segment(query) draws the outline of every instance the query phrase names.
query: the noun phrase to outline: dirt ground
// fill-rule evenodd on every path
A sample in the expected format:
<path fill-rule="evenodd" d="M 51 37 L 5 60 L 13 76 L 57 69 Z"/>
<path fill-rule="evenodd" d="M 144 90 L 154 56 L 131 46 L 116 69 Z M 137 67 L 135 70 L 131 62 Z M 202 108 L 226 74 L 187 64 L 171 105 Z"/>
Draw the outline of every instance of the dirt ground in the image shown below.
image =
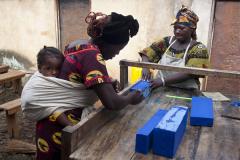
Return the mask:
<path fill-rule="evenodd" d="M 34 154 L 26 154 L 10 153 L 6 152 L 5 146 L 10 139 L 8 135 L 7 128 L 5 112 L 1 111 L 0 114 L 0 160 L 33 160 L 35 156 Z M 32 144 L 35 144 L 35 123 L 23 118 L 23 116 L 21 112 L 18 112 L 17 115 L 17 122 L 20 128 L 20 137 L 19 139 L 25 142 L 28 142 Z M 2 86 L 0 86 L 0 104 L 1 104 L 7 101 L 12 100 L 18 97 L 20 96 L 15 93 L 14 93 L 12 88 L 11 87 L 7 88 Z"/>

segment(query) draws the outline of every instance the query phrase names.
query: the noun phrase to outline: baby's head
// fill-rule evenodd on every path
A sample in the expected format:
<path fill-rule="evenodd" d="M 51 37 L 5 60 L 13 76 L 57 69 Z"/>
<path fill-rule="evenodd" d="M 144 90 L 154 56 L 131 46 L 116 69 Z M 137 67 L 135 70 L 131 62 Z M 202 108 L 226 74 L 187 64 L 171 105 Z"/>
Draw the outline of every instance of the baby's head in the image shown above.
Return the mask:
<path fill-rule="evenodd" d="M 53 77 L 57 77 L 61 68 L 64 58 L 63 54 L 56 48 L 52 47 L 48 47 L 44 46 L 39 52 L 37 56 L 37 63 L 39 72 L 43 74 L 45 76 Z"/>

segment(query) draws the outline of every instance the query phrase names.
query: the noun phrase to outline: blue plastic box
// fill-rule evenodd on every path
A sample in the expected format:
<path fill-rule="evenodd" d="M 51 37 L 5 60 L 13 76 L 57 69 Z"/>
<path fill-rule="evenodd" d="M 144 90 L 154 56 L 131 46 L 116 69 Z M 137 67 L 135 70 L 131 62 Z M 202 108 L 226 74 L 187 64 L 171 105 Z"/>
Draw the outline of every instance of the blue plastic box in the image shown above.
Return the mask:
<path fill-rule="evenodd" d="M 139 153 L 146 154 L 147 154 L 152 147 L 153 134 L 153 130 L 160 121 L 162 118 L 167 112 L 167 110 L 164 110 L 160 109 L 145 123 L 143 127 L 138 130 L 136 134 L 136 138 L 135 151 Z"/>
<path fill-rule="evenodd" d="M 206 126 L 211 127 L 213 126 L 214 116 L 213 106 L 213 102 L 211 98 L 203 97 L 192 97 L 192 106 L 190 116 L 190 125 L 195 126 Z"/>
<path fill-rule="evenodd" d="M 164 116 L 157 126 L 154 128 L 153 133 L 153 153 L 158 155 L 163 156 L 170 158 L 172 158 L 175 156 L 178 147 L 181 142 L 183 135 L 184 135 L 187 123 L 188 112 L 188 108 L 183 106 L 173 106 Z"/>
<path fill-rule="evenodd" d="M 145 81 L 141 80 L 139 81 L 135 84 L 135 85 L 130 88 L 130 92 L 133 91 L 137 90 L 142 92 L 144 97 L 145 97 L 145 98 L 149 96 L 150 92 L 150 85 L 151 85 L 149 81 Z"/>

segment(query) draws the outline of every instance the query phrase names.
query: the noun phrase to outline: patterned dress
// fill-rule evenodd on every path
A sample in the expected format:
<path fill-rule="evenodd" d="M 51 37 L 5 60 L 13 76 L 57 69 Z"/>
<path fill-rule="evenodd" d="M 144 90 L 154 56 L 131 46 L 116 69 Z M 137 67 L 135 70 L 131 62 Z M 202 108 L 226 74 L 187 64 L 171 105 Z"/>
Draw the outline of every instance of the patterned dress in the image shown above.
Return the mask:
<path fill-rule="evenodd" d="M 188 67 L 207 68 L 209 68 L 209 57 L 207 49 L 201 42 L 197 42 L 190 47 L 186 58 L 186 62 L 185 66 Z M 170 37 L 164 37 L 164 38 L 158 41 L 153 43 L 151 46 L 146 48 L 139 52 L 142 54 L 146 55 L 149 59 L 150 62 L 157 63 L 161 58 L 163 54 L 166 50 L 168 48 L 169 44 Z M 177 58 L 183 58 L 183 57 L 185 50 L 177 50 L 170 47 L 169 52 L 166 54 L 175 54 L 173 55 Z"/>
<path fill-rule="evenodd" d="M 149 47 L 146 48 L 139 53 L 145 55 L 149 58 L 150 63 L 151 62 L 167 65 L 171 65 L 181 67 L 185 66 L 190 67 L 204 68 L 208 68 L 209 66 L 209 57 L 207 49 L 201 42 L 190 42 L 188 47 L 185 49 L 178 50 L 173 48 L 172 45 L 175 41 L 170 41 L 171 37 L 165 37 L 159 41 L 155 42 Z M 197 78 L 191 78 L 184 81 L 172 84 L 170 86 L 187 89 L 199 89 L 200 85 L 199 79 Z M 158 71 L 158 73 L 155 78 L 159 78 L 163 77 L 164 79 L 167 77 L 172 75 L 176 73 L 177 72 L 167 71 Z"/>
<path fill-rule="evenodd" d="M 111 79 L 108 75 L 104 59 L 97 46 L 90 44 L 84 44 L 74 43 L 67 46 L 65 50 L 65 60 L 62 66 L 61 72 L 59 78 L 71 81 L 77 83 L 83 83 L 89 90 L 94 85 L 102 83 L 112 83 Z M 60 159 L 61 153 L 61 131 L 64 127 L 57 123 L 56 119 L 60 114 L 55 112 L 53 114 L 46 118 L 37 122 L 36 129 L 37 158 L 39 160 L 50 160 Z M 71 110 L 64 112 L 68 119 L 70 121 L 74 124 L 78 123 L 81 119 L 82 111 L 82 107 L 77 109 Z"/>

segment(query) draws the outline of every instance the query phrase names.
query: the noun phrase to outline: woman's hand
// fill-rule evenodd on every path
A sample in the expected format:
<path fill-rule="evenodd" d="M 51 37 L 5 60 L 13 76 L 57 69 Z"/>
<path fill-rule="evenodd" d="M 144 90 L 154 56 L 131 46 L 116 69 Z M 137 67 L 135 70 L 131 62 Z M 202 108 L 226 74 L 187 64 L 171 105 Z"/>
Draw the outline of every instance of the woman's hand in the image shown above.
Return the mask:
<path fill-rule="evenodd" d="M 151 78 L 151 73 L 149 69 L 147 68 L 143 68 L 142 71 L 142 79 L 145 80 L 150 80 Z"/>
<path fill-rule="evenodd" d="M 144 99 L 143 94 L 139 91 L 132 91 L 134 92 L 130 92 L 128 95 L 130 99 L 130 104 L 134 105 L 138 104 Z"/>
<path fill-rule="evenodd" d="M 112 81 L 112 85 L 114 89 L 116 92 L 117 93 L 119 93 L 121 90 L 120 82 L 116 79 L 113 79 Z"/>
<path fill-rule="evenodd" d="M 163 86 L 163 83 L 161 79 L 159 78 L 149 81 L 151 82 L 151 88 L 153 89 Z"/>

